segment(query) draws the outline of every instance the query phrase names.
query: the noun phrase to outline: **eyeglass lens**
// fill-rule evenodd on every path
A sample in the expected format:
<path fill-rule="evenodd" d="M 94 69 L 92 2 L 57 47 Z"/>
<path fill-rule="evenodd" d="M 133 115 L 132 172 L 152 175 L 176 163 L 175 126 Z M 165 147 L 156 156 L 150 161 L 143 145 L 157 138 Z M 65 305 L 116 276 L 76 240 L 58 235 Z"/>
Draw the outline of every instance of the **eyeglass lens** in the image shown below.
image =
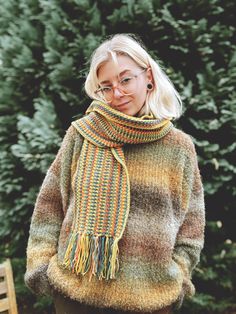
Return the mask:
<path fill-rule="evenodd" d="M 137 85 L 137 82 L 136 77 L 126 77 L 119 81 L 119 82 L 115 88 L 119 88 L 117 89 L 124 95 L 130 95 L 134 93 L 136 89 Z M 109 102 L 113 100 L 114 94 L 114 87 L 104 87 L 98 92 L 100 98 L 101 96 L 105 100 Z"/>

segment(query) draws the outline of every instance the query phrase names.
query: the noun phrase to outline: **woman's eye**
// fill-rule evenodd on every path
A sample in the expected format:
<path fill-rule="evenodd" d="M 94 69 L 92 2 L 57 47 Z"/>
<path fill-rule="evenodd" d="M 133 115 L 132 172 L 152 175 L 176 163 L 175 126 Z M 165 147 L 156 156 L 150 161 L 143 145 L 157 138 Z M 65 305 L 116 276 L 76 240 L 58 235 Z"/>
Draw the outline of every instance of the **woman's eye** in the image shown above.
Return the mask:
<path fill-rule="evenodd" d="M 110 91 L 112 89 L 109 87 L 103 87 L 102 90 L 102 92 L 106 92 L 105 93 Z"/>
<path fill-rule="evenodd" d="M 121 80 L 121 84 L 127 84 L 132 78 L 131 77 L 127 77 Z"/>

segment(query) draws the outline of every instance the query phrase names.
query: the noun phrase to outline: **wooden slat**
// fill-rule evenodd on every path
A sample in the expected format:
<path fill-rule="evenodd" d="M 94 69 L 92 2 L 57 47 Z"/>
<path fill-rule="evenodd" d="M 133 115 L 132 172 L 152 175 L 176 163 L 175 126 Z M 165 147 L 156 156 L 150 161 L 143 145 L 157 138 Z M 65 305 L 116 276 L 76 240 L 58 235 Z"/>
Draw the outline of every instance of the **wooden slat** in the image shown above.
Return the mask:
<path fill-rule="evenodd" d="M 5 299 L 0 299 L 0 311 L 5 311 L 10 309 L 9 300 L 8 298 L 3 298 Z"/>
<path fill-rule="evenodd" d="M 7 291 L 7 285 L 5 281 L 1 282 L 0 283 L 0 295 L 5 294 Z"/>
<path fill-rule="evenodd" d="M 17 308 L 15 291 L 14 284 L 12 269 L 11 264 L 9 259 L 7 259 L 5 263 L 6 274 L 7 282 L 7 293 L 9 301 L 10 308 L 9 310 L 9 314 L 16 314 L 18 313 Z"/>
<path fill-rule="evenodd" d="M 5 268 L 2 263 L 0 266 L 0 277 L 4 277 L 6 273 L 5 272 Z"/>

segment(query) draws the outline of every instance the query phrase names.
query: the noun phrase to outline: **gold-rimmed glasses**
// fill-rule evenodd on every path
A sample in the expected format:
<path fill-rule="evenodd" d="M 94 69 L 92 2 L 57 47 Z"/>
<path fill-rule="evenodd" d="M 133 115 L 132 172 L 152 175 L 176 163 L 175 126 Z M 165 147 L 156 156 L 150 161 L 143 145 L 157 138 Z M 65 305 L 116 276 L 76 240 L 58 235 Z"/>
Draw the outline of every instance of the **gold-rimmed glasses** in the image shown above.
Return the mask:
<path fill-rule="evenodd" d="M 102 86 L 94 92 L 98 95 L 98 97 L 104 100 L 109 103 L 113 101 L 114 95 L 114 89 L 117 88 L 124 95 L 131 95 L 135 93 L 137 89 L 137 77 L 141 74 L 148 70 L 144 68 L 141 72 L 134 74 L 130 74 L 125 76 L 121 79 L 118 82 L 116 86 Z"/>

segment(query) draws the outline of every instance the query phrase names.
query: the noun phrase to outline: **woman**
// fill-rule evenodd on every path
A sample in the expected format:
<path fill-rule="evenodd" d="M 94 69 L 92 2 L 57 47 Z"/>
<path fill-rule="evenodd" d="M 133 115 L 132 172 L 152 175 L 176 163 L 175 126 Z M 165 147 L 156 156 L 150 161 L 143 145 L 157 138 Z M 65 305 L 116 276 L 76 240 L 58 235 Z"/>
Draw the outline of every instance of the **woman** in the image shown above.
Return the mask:
<path fill-rule="evenodd" d="M 48 171 L 37 198 L 31 224 L 29 241 L 27 251 L 27 270 L 25 276 L 26 284 L 37 293 L 51 294 L 54 299 L 57 313 L 171 313 L 172 309 L 180 307 L 184 298 L 192 296 L 195 290 L 191 281 L 192 271 L 198 262 L 203 245 L 205 220 L 203 189 L 194 145 L 190 136 L 175 127 L 171 121 L 179 117 L 181 112 L 181 99 L 165 74 L 138 41 L 132 35 L 116 34 L 101 44 L 93 54 L 89 73 L 85 83 L 85 89 L 89 97 L 93 99 L 84 117 L 72 122 L 66 133 L 59 151 Z"/>

